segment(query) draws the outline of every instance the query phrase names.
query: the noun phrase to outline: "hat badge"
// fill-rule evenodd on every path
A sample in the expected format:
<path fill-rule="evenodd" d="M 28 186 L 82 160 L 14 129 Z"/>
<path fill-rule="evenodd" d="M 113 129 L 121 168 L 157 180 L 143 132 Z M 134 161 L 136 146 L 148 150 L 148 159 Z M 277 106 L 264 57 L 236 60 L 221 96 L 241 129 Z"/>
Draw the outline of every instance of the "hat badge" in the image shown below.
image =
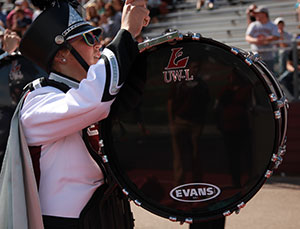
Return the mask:
<path fill-rule="evenodd" d="M 55 38 L 55 43 L 59 45 L 63 44 L 65 40 L 65 38 L 61 35 L 57 35 Z"/>

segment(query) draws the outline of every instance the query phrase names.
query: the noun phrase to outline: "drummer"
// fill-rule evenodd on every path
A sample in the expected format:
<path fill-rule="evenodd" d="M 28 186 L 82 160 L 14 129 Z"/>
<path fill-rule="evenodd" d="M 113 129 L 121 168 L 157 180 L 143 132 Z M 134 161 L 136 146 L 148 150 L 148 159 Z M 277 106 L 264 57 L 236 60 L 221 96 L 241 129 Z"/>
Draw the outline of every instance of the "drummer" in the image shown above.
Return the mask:
<path fill-rule="evenodd" d="M 127 0 L 124 6 L 121 28 L 113 41 L 103 51 L 100 56 L 100 42 L 101 28 L 92 26 L 81 18 L 78 8 L 78 2 L 74 0 L 36 0 L 31 2 L 44 10 L 32 24 L 23 37 L 20 46 L 21 53 L 30 59 L 49 73 L 49 78 L 44 81 L 36 81 L 29 87 L 31 90 L 26 97 L 20 113 L 21 127 L 24 131 L 31 157 L 39 195 L 41 213 L 35 208 L 34 219 L 30 218 L 30 213 L 27 220 L 32 223 L 35 219 L 35 225 L 29 228 L 66 228 L 101 228 L 102 222 L 98 222 L 100 218 L 97 207 L 104 191 L 106 181 L 100 167 L 92 157 L 92 152 L 89 152 L 86 144 L 93 144 L 84 141 L 82 136 L 93 137 L 98 137 L 98 131 L 94 124 L 108 116 L 111 106 L 128 75 L 129 70 L 138 53 L 137 43 L 134 38 L 139 35 L 143 27 L 148 25 L 150 19 L 148 15 L 149 13 L 144 0 Z M 24 219 L 24 215 L 9 217 L 3 213 L 0 217 L 0 225 L 10 225 L 7 221 Z M 0 179 L 1 195 L 11 195 L 4 190 L 8 183 Z M 101 208 L 101 214 L 110 215 L 112 219 L 118 219 L 118 215 L 112 215 Z M 1 203 L 0 212 L 4 212 L 10 206 Z M 86 223 L 87 216 L 93 216 L 93 222 Z M 42 215 L 43 225 L 39 224 L 38 214 Z M 132 221 L 128 224 L 133 226 L 133 220 L 130 216 L 126 221 Z M 6 159 L 6 168 L 12 167 Z M 8 147 L 7 155 L 11 156 L 14 152 L 10 152 Z M 5 177 L 9 174 L 2 172 Z M 122 220 L 126 216 L 121 216 Z"/>

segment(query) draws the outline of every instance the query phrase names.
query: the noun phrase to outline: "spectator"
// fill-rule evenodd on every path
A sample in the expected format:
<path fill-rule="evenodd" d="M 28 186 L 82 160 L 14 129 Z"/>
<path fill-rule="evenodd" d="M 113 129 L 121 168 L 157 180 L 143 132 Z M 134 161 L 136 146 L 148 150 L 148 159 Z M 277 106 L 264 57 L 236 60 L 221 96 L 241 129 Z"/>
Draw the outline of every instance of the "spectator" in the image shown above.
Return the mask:
<path fill-rule="evenodd" d="M 210 10 L 214 9 L 214 0 L 209 0 L 208 3 L 207 8 Z"/>
<path fill-rule="evenodd" d="M 96 6 L 98 14 L 99 15 L 101 16 L 102 15 L 105 13 L 105 4 L 104 0 L 96 0 Z"/>
<path fill-rule="evenodd" d="M 278 60 L 279 66 L 278 73 L 281 74 L 286 70 L 286 65 L 288 53 L 288 49 L 289 47 L 290 49 L 293 36 L 291 33 L 287 32 L 284 30 L 285 26 L 284 18 L 280 17 L 279 17 L 274 20 L 274 24 L 276 24 L 278 28 L 278 31 L 280 35 L 280 37 L 278 45 L 279 48 L 278 53 Z"/>
<path fill-rule="evenodd" d="M 199 11 L 200 11 L 205 4 L 206 0 L 197 0 L 196 3 L 196 10 Z M 207 0 L 207 9 L 212 10 L 215 8 L 215 0 Z M 230 0 L 228 0 L 228 3 L 231 5 L 237 4 L 234 1 Z"/>
<path fill-rule="evenodd" d="M 105 6 L 105 14 L 102 16 L 107 19 L 106 20 L 104 24 L 102 24 L 103 32 L 103 39 L 101 42 L 104 48 L 108 43 L 110 43 L 117 33 L 119 31 L 121 23 L 121 16 L 122 16 L 121 12 L 117 12 L 113 6 L 112 3 L 107 3 Z"/>
<path fill-rule="evenodd" d="M 288 54 L 288 56 L 286 64 L 286 70 L 280 77 L 280 83 L 284 85 L 290 94 L 294 95 L 294 88 L 293 81 L 295 70 L 296 70 L 294 64 L 294 55 L 293 50 L 290 50 Z M 297 54 L 297 68 L 298 76 L 299 78 L 300 68 L 300 48 L 298 43 Z"/>
<path fill-rule="evenodd" d="M 111 0 L 112 5 L 117 12 L 122 12 L 123 7 L 124 3 L 123 0 Z"/>
<path fill-rule="evenodd" d="M 270 71 L 274 71 L 274 60 L 275 54 L 273 49 L 274 47 L 273 41 L 278 40 L 280 37 L 277 27 L 274 23 L 270 21 L 268 9 L 265 7 L 261 6 L 254 9 L 256 21 L 253 22 L 248 25 L 245 38 L 248 43 L 250 43 L 252 51 L 259 54 L 264 62 L 265 62 Z"/>
<path fill-rule="evenodd" d="M 296 12 L 297 16 L 297 20 L 299 24 L 300 20 L 300 0 L 297 0 L 296 4 L 295 5 Z M 300 25 L 298 25 L 298 29 L 300 26 Z"/>
<path fill-rule="evenodd" d="M 100 17 L 97 10 L 97 6 L 96 3 L 89 3 L 86 7 L 86 20 L 90 22 L 91 22 L 92 26 L 96 26 L 95 27 L 99 26 Z"/>
<path fill-rule="evenodd" d="M 196 6 L 196 10 L 199 11 L 200 11 L 205 4 L 205 0 L 197 0 Z M 207 7 L 208 9 L 212 10 L 214 7 L 214 0 L 208 0 Z"/>
<path fill-rule="evenodd" d="M 7 28 L 11 29 L 13 24 L 15 24 L 13 15 L 19 10 L 22 9 L 26 18 L 32 19 L 33 14 L 33 10 L 30 8 L 29 8 L 27 0 L 16 0 L 14 5 L 14 9 L 12 9 L 9 13 L 6 18 L 6 24 Z"/>
<path fill-rule="evenodd" d="M 199 11 L 201 10 L 205 3 L 205 0 L 197 0 L 196 5 L 196 10 Z"/>
<path fill-rule="evenodd" d="M 282 47 L 289 47 L 290 45 L 291 39 L 292 41 L 293 36 L 292 34 L 286 31 L 285 30 L 285 23 L 284 18 L 280 17 L 279 17 L 274 20 L 274 24 L 276 24 L 278 28 L 278 31 L 280 35 L 280 41 L 279 46 Z"/>
<path fill-rule="evenodd" d="M 4 1 L 2 0 L 0 2 L 0 24 L 2 27 L 6 27 L 6 16 L 8 16 L 4 14 L 2 8 L 4 4 Z"/>
<path fill-rule="evenodd" d="M 246 9 L 247 25 L 249 25 L 252 21 L 253 23 L 256 19 L 255 20 L 255 15 L 254 11 L 257 7 L 257 5 L 253 4 L 252 4 Z"/>
<path fill-rule="evenodd" d="M 15 31 L 21 38 L 25 32 L 32 21 L 31 18 L 26 17 L 25 14 L 24 10 L 20 8 L 17 8 L 15 12 L 12 17 L 13 20 L 11 21 L 13 22 L 11 26 L 11 30 Z"/>
<path fill-rule="evenodd" d="M 166 1 L 156 0 L 148 0 L 147 3 L 147 7 L 150 11 L 151 22 L 153 23 L 157 23 L 159 21 L 158 18 L 159 15 L 163 15 L 168 13 L 168 9 L 167 7 L 168 5 Z"/>

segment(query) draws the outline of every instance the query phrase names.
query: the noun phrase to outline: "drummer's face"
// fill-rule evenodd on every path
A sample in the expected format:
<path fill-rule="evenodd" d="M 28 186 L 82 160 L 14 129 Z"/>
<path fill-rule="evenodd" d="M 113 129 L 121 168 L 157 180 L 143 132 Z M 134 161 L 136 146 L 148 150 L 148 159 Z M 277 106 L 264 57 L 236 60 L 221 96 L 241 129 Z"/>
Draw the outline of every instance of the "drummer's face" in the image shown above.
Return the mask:
<path fill-rule="evenodd" d="M 89 66 L 95 64 L 96 64 L 100 57 L 100 44 L 101 43 L 97 42 L 92 46 L 87 45 L 83 38 L 84 37 L 78 37 L 80 38 L 76 40 L 71 43 L 73 47 L 86 62 Z M 73 55 L 68 55 L 68 59 L 67 60 L 70 64 L 72 71 L 73 72 L 72 77 L 76 75 L 76 79 L 80 81 L 85 78 L 86 78 L 87 73 L 85 70 L 75 58 Z"/>
<path fill-rule="evenodd" d="M 87 63 L 89 65 L 96 64 L 100 57 L 100 42 L 96 42 L 92 46 L 87 44 L 83 36 L 79 36 L 75 41 L 71 43 L 72 45 L 81 56 Z M 93 33 L 89 33 L 93 36 L 95 36 L 91 34 Z"/>

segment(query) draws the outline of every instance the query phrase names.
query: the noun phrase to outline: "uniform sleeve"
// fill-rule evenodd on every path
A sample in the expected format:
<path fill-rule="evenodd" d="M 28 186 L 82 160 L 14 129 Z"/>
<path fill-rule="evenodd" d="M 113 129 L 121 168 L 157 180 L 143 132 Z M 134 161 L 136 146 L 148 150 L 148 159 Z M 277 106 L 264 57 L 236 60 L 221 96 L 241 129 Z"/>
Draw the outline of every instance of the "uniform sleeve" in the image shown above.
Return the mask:
<path fill-rule="evenodd" d="M 112 104 L 121 87 L 125 83 L 126 76 L 129 72 L 130 67 L 138 53 L 137 45 L 132 38 L 129 32 L 124 30 L 119 32 L 116 38 L 108 48 L 103 51 L 102 56 L 97 64 L 91 66 L 88 71 L 87 78 L 81 81 L 78 89 L 71 88 L 66 94 L 57 89 L 52 87 L 48 87 L 40 88 L 30 93 L 27 97 L 21 111 L 21 121 L 24 128 L 26 137 L 29 145 L 41 145 L 50 143 L 71 134 L 79 131 L 89 125 L 105 118 L 108 116 Z"/>
<path fill-rule="evenodd" d="M 134 40 L 129 32 L 123 29 L 119 31 L 117 35 L 114 39 L 107 47 L 109 49 L 113 52 L 115 56 L 116 56 L 120 71 L 120 83 L 124 83 L 126 77 L 129 73 L 132 65 L 136 58 L 139 53 L 137 42 Z"/>
<path fill-rule="evenodd" d="M 146 81 L 146 58 L 144 55 L 140 54 L 137 46 L 137 42 L 133 40 L 131 35 L 128 31 L 124 30 L 120 30 L 117 37 L 112 41 L 108 48 L 114 52 L 118 60 L 119 68 L 121 69 L 120 76 L 120 82 L 125 82 L 121 89 L 113 105 L 111 113 L 112 116 L 122 115 L 124 113 L 131 111 L 141 102 L 142 95 Z M 125 54 L 126 58 L 122 58 Z"/>

